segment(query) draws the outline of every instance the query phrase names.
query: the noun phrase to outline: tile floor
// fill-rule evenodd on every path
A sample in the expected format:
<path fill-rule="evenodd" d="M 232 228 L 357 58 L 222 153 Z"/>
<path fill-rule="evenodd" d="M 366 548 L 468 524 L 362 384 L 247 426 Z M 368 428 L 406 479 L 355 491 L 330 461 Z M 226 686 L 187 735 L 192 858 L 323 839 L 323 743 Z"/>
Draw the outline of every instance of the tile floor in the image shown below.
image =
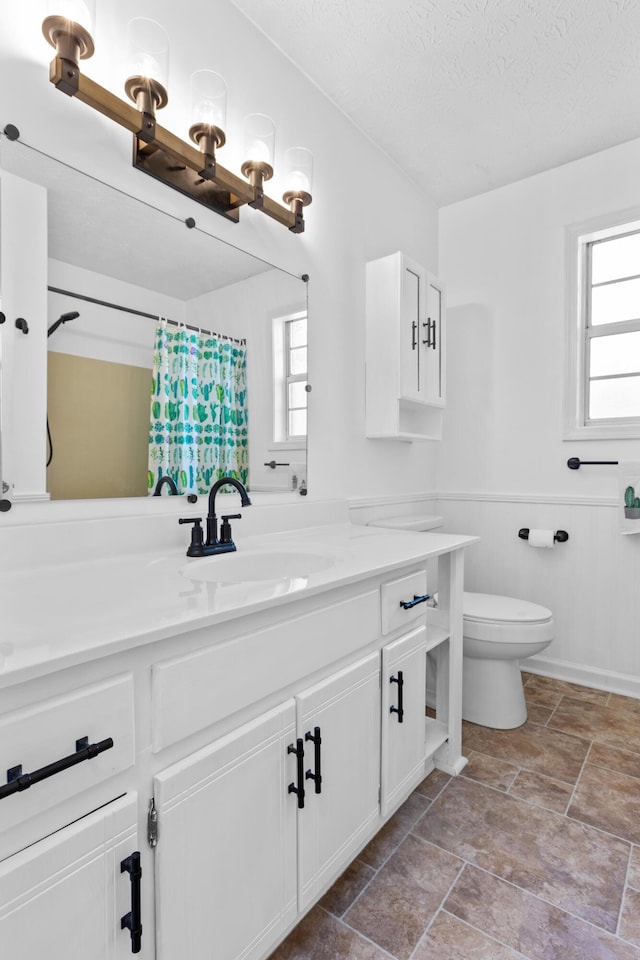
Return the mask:
<path fill-rule="evenodd" d="M 507 960 L 640 960 L 640 701 L 538 676 L 523 674 L 529 719 L 517 730 L 499 731 L 464 723 L 463 752 L 470 760 L 462 775 L 452 779 L 436 770 L 427 777 L 312 911 L 271 956 L 271 960 Z"/>

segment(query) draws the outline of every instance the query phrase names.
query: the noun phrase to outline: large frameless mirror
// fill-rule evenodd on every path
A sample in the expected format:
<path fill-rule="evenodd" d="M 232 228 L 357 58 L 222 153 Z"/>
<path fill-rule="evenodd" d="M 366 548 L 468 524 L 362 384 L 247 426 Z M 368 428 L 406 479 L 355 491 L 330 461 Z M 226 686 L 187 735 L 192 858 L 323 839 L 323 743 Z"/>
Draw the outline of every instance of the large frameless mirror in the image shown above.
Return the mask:
<path fill-rule="evenodd" d="M 307 492 L 307 285 L 303 280 L 211 236 L 190 221 L 185 222 L 21 143 L 2 138 L 0 169 L 46 188 L 48 245 L 47 390 L 47 491 L 51 499 L 83 499 L 146 496 L 155 492 L 204 493 L 220 475 L 235 475 L 253 491 Z"/>

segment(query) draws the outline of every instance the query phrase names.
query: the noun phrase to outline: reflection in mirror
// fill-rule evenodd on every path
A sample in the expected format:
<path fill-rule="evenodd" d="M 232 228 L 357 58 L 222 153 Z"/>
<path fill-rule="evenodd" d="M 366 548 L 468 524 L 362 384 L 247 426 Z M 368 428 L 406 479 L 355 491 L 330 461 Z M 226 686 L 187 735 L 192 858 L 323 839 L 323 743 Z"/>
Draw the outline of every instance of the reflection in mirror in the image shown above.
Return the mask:
<path fill-rule="evenodd" d="M 1 169 L 46 187 L 48 228 L 48 314 L 47 489 L 52 500 L 145 496 L 155 491 L 159 478 L 170 476 L 179 493 L 205 493 L 219 476 L 233 474 L 252 490 L 306 492 L 306 342 L 307 286 L 303 281 L 192 226 L 27 146 L 2 140 Z M 162 484 L 162 495 L 172 494 L 172 483 Z"/>

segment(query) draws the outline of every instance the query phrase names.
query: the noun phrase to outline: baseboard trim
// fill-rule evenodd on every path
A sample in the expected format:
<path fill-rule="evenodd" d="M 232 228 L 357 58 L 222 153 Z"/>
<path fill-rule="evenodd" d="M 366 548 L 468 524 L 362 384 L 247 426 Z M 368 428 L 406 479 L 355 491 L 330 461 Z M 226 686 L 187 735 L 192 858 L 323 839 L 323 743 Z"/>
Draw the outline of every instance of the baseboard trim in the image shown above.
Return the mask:
<path fill-rule="evenodd" d="M 531 657 L 521 662 L 521 667 L 526 672 L 609 692 L 632 697 L 640 699 L 640 677 L 604 670 L 599 670 L 586 665 L 578 664 L 541 657 Z"/>

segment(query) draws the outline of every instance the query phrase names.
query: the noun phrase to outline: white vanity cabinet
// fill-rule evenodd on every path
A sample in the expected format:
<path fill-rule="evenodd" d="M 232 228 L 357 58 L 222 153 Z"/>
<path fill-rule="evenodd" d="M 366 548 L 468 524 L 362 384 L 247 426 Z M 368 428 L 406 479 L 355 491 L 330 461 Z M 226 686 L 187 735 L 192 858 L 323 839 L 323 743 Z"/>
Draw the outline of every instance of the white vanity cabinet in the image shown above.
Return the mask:
<path fill-rule="evenodd" d="M 442 438 L 442 409 L 445 403 L 444 366 L 445 356 L 444 293 L 438 279 L 400 252 L 366 264 L 366 435 L 370 438 L 393 438 L 409 441 Z"/>
<path fill-rule="evenodd" d="M 126 924 L 131 922 L 132 906 L 139 877 L 122 868 L 123 863 L 131 866 L 130 857 L 140 851 L 137 834 L 137 797 L 131 794 L 104 807 L 0 862 L 0 942 L 3 957 L 24 960 L 123 960 L 133 952 L 132 932 Z"/>
<path fill-rule="evenodd" d="M 189 620 L 152 641 L 118 650 L 7 686 L 0 701 L 0 787 L 13 765 L 32 771 L 78 746 L 75 741 L 113 739 L 112 747 L 21 792 L 6 789 L 0 797 L 0 945 L 19 960 L 119 960 L 138 949 L 129 929 L 138 913 L 131 857 L 139 851 L 143 885 L 138 894 L 143 932 L 139 955 L 150 959 L 264 960 L 332 884 L 434 765 L 454 775 L 464 767 L 461 746 L 462 539 L 432 536 L 439 559 L 439 608 L 427 623 L 425 561 L 421 536 L 402 546 L 401 561 L 319 590 L 207 622 Z M 426 652 L 438 649 L 437 718 L 425 717 Z M 350 549 L 370 550 L 379 535 L 354 533 Z"/>

